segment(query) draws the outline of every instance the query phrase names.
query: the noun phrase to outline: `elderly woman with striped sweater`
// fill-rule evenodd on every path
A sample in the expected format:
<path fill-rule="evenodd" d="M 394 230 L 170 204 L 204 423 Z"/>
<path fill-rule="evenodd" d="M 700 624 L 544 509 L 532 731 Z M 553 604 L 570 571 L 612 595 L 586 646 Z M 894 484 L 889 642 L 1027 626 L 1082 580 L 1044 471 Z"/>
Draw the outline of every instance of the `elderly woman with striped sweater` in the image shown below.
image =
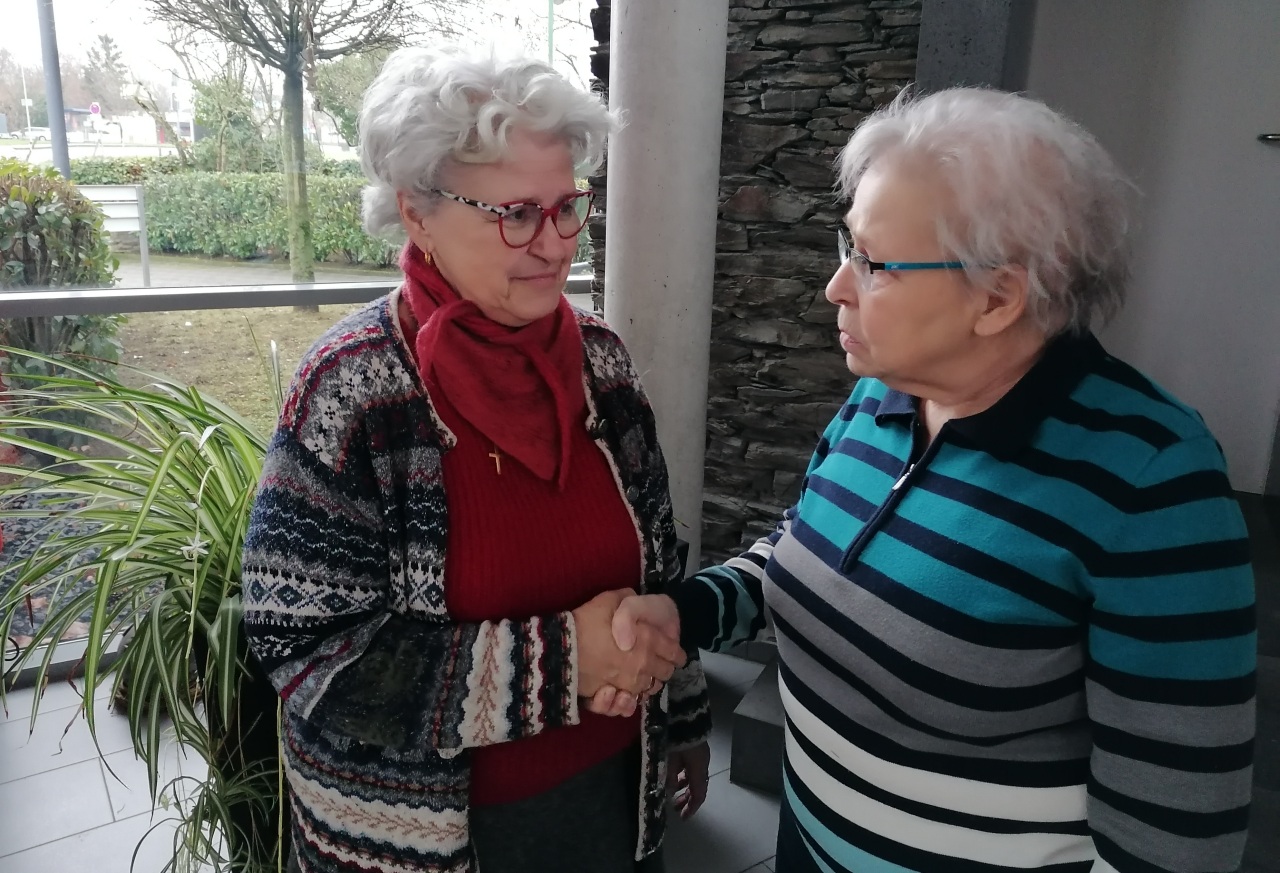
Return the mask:
<path fill-rule="evenodd" d="M 775 869 L 780 873 L 1006 873 L 1011 869 L 1060 873 L 1198 873 L 1236 870 L 1241 861 L 1249 809 L 1255 678 L 1254 588 L 1244 527 L 1218 446 L 1200 416 L 1104 349 L 1089 330 L 1121 306 L 1127 276 L 1128 184 L 1092 136 L 1043 105 L 1020 96 L 957 88 L 915 100 L 905 96 L 863 122 L 839 158 L 839 181 L 851 204 L 836 237 L 841 261 L 825 292 L 838 309 L 839 345 L 858 384 L 818 442 L 798 501 L 772 533 L 740 556 L 689 579 L 676 595 L 686 648 L 723 649 L 774 626 L 786 717 L 783 801 Z M 670 609 L 669 600 L 636 598 L 623 606 L 622 636 L 636 618 Z"/>
<path fill-rule="evenodd" d="M 304 356 L 270 446 L 244 552 L 244 608 L 249 640 L 284 701 L 283 753 L 293 824 L 293 868 L 309 873 L 364 871 L 631 873 L 660 868 L 669 765 L 684 786 L 705 786 L 709 721 L 705 683 L 696 659 L 686 664 L 676 633 L 647 632 L 623 652 L 610 627 L 616 606 L 629 591 L 660 592 L 681 575 L 665 467 L 650 408 L 623 344 L 605 323 L 570 306 L 562 292 L 593 195 L 575 186 L 576 172 L 598 162 L 613 119 L 596 96 L 578 90 L 542 62 L 406 48 L 392 55 L 367 94 L 360 121 L 367 229 L 407 233 L 401 289 L 343 319 Z M 597 715 L 581 703 L 606 685 L 639 710 L 620 720 Z M 685 789 L 676 804 L 688 816 L 699 799 Z"/>

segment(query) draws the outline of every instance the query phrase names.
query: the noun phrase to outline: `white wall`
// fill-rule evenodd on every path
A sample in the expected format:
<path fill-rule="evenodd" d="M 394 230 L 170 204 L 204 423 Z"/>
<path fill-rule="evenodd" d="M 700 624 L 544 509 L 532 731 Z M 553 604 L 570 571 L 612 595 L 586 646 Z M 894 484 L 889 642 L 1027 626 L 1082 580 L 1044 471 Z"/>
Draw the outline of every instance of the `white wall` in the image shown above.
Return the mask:
<path fill-rule="evenodd" d="M 1256 135 L 1280 124 L 1280 4 L 1272 0 L 1042 0 L 1038 3 L 1026 90 L 1069 114 L 1093 131 L 1142 188 L 1141 225 L 1135 252 L 1135 274 L 1126 311 L 1101 337 L 1108 347 L 1201 412 L 1224 447 L 1236 489 L 1261 493 L 1267 480 L 1280 404 L 1280 150 L 1257 144 Z"/>

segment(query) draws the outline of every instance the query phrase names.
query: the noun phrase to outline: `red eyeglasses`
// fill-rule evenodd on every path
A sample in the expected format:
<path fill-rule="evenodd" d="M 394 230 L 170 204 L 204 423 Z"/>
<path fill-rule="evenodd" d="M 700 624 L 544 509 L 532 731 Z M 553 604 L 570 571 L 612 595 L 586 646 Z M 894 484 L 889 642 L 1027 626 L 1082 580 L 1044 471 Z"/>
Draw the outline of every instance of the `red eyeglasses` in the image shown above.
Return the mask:
<path fill-rule="evenodd" d="M 579 191 L 563 198 L 549 208 L 533 202 L 515 201 L 494 205 L 471 199 L 440 189 L 431 189 L 437 194 L 447 199 L 467 205 L 498 216 L 499 232 L 504 243 L 510 248 L 521 248 L 529 245 L 539 236 L 548 218 L 562 239 L 572 238 L 580 232 L 590 215 L 594 198 L 594 190 Z"/>

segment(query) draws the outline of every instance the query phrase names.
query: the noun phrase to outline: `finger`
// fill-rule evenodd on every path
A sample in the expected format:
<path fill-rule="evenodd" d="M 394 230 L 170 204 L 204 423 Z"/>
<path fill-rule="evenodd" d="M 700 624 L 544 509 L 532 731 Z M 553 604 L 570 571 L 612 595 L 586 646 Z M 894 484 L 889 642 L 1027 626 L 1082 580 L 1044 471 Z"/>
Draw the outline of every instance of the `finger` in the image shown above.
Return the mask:
<path fill-rule="evenodd" d="M 640 678 L 655 677 L 661 682 L 666 682 L 670 680 L 676 668 L 676 664 L 651 654 L 645 661 L 640 670 Z M 648 687 L 649 681 L 646 681 L 644 686 Z"/>
<path fill-rule="evenodd" d="M 612 631 L 615 643 L 621 651 L 628 652 L 633 649 L 637 641 L 637 632 L 640 619 L 635 606 L 639 598 L 631 597 L 622 601 L 613 615 L 612 622 Z"/>
<path fill-rule="evenodd" d="M 614 714 L 623 717 L 631 717 L 635 713 L 638 703 L 635 696 L 625 691 L 620 690 L 617 694 L 615 701 Z"/>
<path fill-rule="evenodd" d="M 686 817 L 692 816 L 702 806 L 706 799 L 709 786 L 709 780 L 705 774 L 696 774 L 689 782 L 689 786 L 690 800 Z"/>
<path fill-rule="evenodd" d="M 601 687 L 591 699 L 587 709 L 594 713 L 602 715 L 611 715 L 615 702 L 617 694 L 617 689 L 609 684 Z"/>

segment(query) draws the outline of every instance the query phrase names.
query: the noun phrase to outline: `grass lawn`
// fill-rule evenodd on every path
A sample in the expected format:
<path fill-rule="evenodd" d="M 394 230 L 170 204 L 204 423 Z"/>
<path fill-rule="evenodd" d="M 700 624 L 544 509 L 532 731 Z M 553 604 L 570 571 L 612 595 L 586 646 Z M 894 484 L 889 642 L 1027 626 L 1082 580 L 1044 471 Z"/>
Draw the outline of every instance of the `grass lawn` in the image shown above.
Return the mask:
<path fill-rule="evenodd" d="M 246 417 L 266 435 L 274 426 L 276 417 L 269 360 L 269 343 L 273 339 L 278 343 L 283 380 L 287 383 L 303 354 L 327 328 L 361 304 L 321 306 L 319 313 L 294 311 L 291 306 L 240 310 L 204 310 L 132 314 L 121 332 L 124 348 L 122 362 L 156 374 L 160 374 L 197 388 L 231 406 Z M 121 368 L 121 380 L 136 386 L 146 384 L 146 376 Z"/>

